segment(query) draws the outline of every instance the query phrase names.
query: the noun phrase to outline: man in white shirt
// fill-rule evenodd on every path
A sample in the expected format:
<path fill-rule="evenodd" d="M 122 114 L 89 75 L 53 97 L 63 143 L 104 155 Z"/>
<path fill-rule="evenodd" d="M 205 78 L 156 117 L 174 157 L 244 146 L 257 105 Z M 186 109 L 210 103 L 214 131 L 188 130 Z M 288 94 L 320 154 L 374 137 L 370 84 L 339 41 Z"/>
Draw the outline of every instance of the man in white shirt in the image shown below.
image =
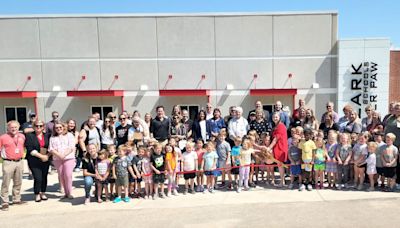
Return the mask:
<path fill-rule="evenodd" d="M 247 120 L 242 116 L 243 112 L 243 109 L 240 107 L 236 107 L 234 110 L 234 117 L 229 121 L 228 128 L 229 137 L 233 140 L 238 137 L 242 138 L 242 137 L 246 135 L 249 129 L 249 125 Z"/>
<path fill-rule="evenodd" d="M 212 118 L 213 118 L 213 107 L 211 103 L 207 103 L 206 108 L 206 120 L 208 120 Z"/>

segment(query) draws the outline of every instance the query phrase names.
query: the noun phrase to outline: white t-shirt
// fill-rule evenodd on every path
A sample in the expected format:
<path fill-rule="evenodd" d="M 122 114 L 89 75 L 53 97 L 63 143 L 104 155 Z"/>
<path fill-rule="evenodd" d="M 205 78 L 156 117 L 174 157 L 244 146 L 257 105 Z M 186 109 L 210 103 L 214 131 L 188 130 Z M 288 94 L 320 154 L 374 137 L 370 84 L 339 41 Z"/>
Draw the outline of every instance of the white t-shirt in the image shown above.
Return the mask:
<path fill-rule="evenodd" d="M 183 170 L 186 171 L 191 171 L 195 170 L 195 162 L 198 158 L 197 153 L 194 151 L 190 151 L 192 152 L 187 152 L 183 153 L 182 157 L 183 165 Z"/>
<path fill-rule="evenodd" d="M 376 155 L 377 154 L 373 153 L 372 154 L 371 153 L 367 159 L 366 158 L 367 168 L 366 173 L 369 174 L 375 174 L 377 173 L 376 166 Z"/>
<path fill-rule="evenodd" d="M 204 142 L 208 141 L 207 140 L 207 135 L 206 126 L 206 122 L 207 121 L 203 120 L 199 122 L 200 127 L 201 131 L 201 135 Z"/>

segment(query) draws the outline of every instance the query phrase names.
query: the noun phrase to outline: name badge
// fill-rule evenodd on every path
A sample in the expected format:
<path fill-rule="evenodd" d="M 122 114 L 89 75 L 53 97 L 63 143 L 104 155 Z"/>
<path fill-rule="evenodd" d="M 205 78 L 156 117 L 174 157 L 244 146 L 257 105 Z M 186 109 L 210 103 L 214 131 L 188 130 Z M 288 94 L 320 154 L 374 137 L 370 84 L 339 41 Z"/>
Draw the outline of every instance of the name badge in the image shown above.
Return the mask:
<path fill-rule="evenodd" d="M 19 148 L 16 148 L 15 151 L 16 154 L 19 154 L 20 152 Z"/>

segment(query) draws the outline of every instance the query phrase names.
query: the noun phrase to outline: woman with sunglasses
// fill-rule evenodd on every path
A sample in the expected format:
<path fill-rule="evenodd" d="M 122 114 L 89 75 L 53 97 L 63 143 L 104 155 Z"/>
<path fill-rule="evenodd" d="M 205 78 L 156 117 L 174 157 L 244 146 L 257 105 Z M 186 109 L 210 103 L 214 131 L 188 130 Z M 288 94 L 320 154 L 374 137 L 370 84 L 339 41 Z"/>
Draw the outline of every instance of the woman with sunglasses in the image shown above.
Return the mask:
<path fill-rule="evenodd" d="M 362 118 L 361 122 L 362 128 L 362 132 L 367 131 L 367 127 L 372 123 L 373 118 L 373 114 L 374 110 L 372 106 L 373 105 L 367 105 L 365 108 L 366 117 Z"/>
<path fill-rule="evenodd" d="M 50 162 L 49 161 L 49 155 L 47 150 L 49 143 L 49 137 L 44 132 L 44 121 L 36 120 L 33 125 L 34 132 L 26 134 L 25 146 L 27 151 L 26 156 L 27 162 L 28 160 L 28 165 L 32 173 L 34 181 L 33 188 L 35 196 L 35 202 L 40 202 L 48 199 L 45 194 L 47 186 L 47 179 Z"/>
<path fill-rule="evenodd" d="M 72 192 L 72 174 L 76 163 L 75 158 L 75 153 L 76 149 L 75 144 L 75 137 L 70 133 L 65 130 L 67 130 L 61 122 L 56 122 L 54 125 L 53 134 L 49 141 L 49 147 L 48 151 L 53 157 L 53 162 L 57 170 L 60 183 L 64 188 L 65 195 L 61 198 L 73 199 Z"/>

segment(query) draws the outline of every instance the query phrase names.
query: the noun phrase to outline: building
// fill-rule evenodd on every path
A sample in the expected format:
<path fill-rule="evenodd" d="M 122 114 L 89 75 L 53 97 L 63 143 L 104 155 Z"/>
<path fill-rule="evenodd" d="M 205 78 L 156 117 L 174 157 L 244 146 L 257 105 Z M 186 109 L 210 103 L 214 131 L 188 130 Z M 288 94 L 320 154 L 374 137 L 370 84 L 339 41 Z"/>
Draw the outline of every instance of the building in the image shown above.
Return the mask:
<path fill-rule="evenodd" d="M 349 104 L 358 112 L 360 117 L 366 117 L 365 108 L 369 104 L 383 116 L 388 112 L 389 94 L 389 84 L 393 84 L 389 80 L 390 46 L 391 46 L 389 38 L 364 38 L 362 39 L 341 39 L 338 43 L 339 62 L 338 67 L 338 109 L 342 110 L 345 104 Z"/>
<path fill-rule="evenodd" d="M 238 13 L 160 14 L 106 15 L 78 15 L 4 16 L 0 17 L 0 111 L 0 130 L 5 129 L 5 122 L 13 118 L 24 123 L 28 112 L 37 112 L 40 118 L 49 121 L 52 110 L 58 110 L 62 119 L 73 118 L 82 123 L 94 110 L 101 113 L 139 110 L 143 113 L 154 112 L 156 106 L 162 104 L 170 114 L 173 104 L 179 104 L 187 108 L 193 113 L 205 106 L 209 102 L 221 108 L 223 113 L 227 114 L 229 105 L 241 105 L 246 112 L 254 107 L 254 101 L 261 100 L 269 110 L 277 99 L 292 109 L 300 98 L 305 99 L 307 106 L 314 109 L 318 118 L 323 114 L 326 101 L 337 101 L 337 11 L 322 12 Z"/>
<path fill-rule="evenodd" d="M 390 53 L 390 77 L 389 98 L 389 102 L 399 102 L 400 100 L 400 50 L 391 50 Z"/>

